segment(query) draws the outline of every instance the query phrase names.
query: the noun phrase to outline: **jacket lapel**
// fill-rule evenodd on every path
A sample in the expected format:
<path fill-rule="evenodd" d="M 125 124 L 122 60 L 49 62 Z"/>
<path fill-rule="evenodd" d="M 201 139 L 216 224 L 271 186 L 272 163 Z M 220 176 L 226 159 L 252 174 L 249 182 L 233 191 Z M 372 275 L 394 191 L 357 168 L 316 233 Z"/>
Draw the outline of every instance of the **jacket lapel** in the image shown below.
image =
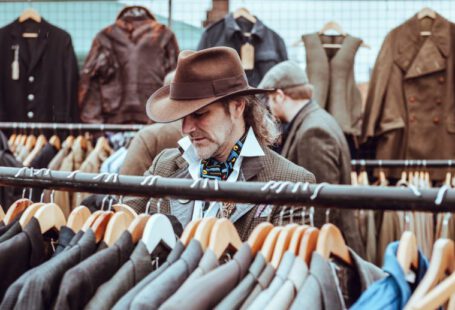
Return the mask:
<path fill-rule="evenodd" d="M 46 30 L 46 32 L 42 34 L 40 33 L 38 39 L 37 37 L 37 42 L 36 49 L 35 49 L 29 52 L 31 52 L 31 60 L 30 65 L 28 68 L 28 73 L 32 72 L 42 57 L 47 45 L 49 33 Z"/>

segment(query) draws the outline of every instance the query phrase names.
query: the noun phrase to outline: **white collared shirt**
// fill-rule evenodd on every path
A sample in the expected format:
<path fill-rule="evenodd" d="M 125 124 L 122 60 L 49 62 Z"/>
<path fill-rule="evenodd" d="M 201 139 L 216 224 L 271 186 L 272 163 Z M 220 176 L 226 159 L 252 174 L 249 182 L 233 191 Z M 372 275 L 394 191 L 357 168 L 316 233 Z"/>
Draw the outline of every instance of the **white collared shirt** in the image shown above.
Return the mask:
<path fill-rule="evenodd" d="M 234 165 L 233 170 L 226 181 L 229 182 L 236 182 L 240 174 L 241 165 L 244 157 L 251 157 L 266 156 L 260 145 L 251 127 L 248 132 L 244 143 L 238 158 Z M 178 141 L 179 146 L 184 150 L 183 157 L 189 164 L 188 170 L 193 180 L 201 179 L 200 174 L 201 159 L 199 158 L 195 149 L 191 142 L 190 138 L 187 136 Z M 216 202 L 212 202 L 205 214 L 203 211 L 203 201 L 195 201 L 192 220 L 205 217 L 216 216 L 220 207 L 220 203 Z"/>

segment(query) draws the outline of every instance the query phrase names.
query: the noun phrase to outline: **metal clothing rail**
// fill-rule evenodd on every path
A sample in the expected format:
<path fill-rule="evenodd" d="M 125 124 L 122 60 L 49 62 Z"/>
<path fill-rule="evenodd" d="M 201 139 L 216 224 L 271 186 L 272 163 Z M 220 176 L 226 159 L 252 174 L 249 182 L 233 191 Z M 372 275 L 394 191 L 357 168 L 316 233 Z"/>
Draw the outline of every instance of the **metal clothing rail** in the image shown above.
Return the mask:
<path fill-rule="evenodd" d="M 351 160 L 351 166 L 354 167 L 383 168 L 413 168 L 417 167 L 422 168 L 446 168 L 455 167 L 455 159 L 451 160 Z"/>
<path fill-rule="evenodd" d="M 145 127 L 147 125 L 137 124 L 96 124 L 74 123 L 36 123 L 14 122 L 0 122 L 0 129 L 29 129 L 58 130 L 69 130 L 98 131 L 137 131 Z"/>
<path fill-rule="evenodd" d="M 54 171 L 43 169 L 0 167 L 0 185 L 22 187 L 29 187 L 106 194 L 127 195 L 149 197 L 177 198 L 184 199 L 283 205 L 298 205 L 333 208 L 352 209 L 389 210 L 409 210 L 435 212 L 455 211 L 455 190 L 444 187 L 437 189 L 428 189 L 419 191 L 413 187 L 405 188 L 369 187 L 341 185 L 316 184 L 284 182 L 237 182 L 233 183 L 209 181 L 208 179 L 195 181 L 188 179 L 180 179 L 162 178 L 157 176 L 139 177 L 104 173 L 100 174 Z"/>

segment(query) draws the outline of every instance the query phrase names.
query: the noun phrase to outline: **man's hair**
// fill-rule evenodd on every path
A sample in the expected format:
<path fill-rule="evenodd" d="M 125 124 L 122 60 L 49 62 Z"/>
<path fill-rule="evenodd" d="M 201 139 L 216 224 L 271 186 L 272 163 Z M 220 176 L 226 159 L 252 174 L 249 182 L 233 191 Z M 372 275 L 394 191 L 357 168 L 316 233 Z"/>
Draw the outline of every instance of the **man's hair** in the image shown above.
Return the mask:
<path fill-rule="evenodd" d="M 313 86 L 310 84 L 307 84 L 303 85 L 299 85 L 291 87 L 283 88 L 282 90 L 284 94 L 294 100 L 300 100 L 311 99 L 313 95 Z"/>
<path fill-rule="evenodd" d="M 229 107 L 228 102 L 231 101 L 245 100 L 245 104 L 244 117 L 246 128 L 252 128 L 260 144 L 267 146 L 275 144 L 280 134 L 277 124 L 275 119 L 255 95 L 248 95 L 244 96 L 231 97 L 224 100 L 223 101 L 225 109 L 229 114 Z"/>

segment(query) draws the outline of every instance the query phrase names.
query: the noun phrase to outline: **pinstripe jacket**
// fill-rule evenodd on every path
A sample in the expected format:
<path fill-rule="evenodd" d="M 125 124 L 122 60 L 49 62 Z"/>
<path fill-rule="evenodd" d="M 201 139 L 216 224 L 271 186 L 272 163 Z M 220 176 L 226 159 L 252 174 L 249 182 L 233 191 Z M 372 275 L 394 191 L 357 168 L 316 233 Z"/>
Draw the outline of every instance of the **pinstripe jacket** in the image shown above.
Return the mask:
<path fill-rule="evenodd" d="M 276 181 L 307 182 L 314 183 L 315 179 L 314 175 L 302 167 L 296 165 L 271 150 L 266 147 L 262 147 L 266 156 L 256 157 L 246 157 L 243 159 L 239 181 L 266 182 L 272 180 Z M 246 240 L 255 226 L 269 218 L 274 224 L 278 224 L 279 212 L 277 207 L 272 207 L 270 216 L 267 213 L 263 205 L 241 204 L 237 204 L 235 210 L 229 217 L 236 227 L 242 240 Z M 178 178 L 191 178 L 188 168 L 188 164 L 182 156 L 178 149 L 167 149 L 160 153 L 155 159 L 152 165 L 145 175 L 158 175 L 163 177 Z M 184 227 L 191 221 L 193 211 L 194 201 L 183 203 L 178 200 L 163 200 L 160 207 L 161 212 L 173 215 L 179 219 Z M 143 198 L 136 198 L 127 200 L 127 203 L 138 212 L 144 212 L 148 200 Z M 157 200 L 153 199 L 151 203 L 151 212 L 157 212 L 156 208 Z"/>

